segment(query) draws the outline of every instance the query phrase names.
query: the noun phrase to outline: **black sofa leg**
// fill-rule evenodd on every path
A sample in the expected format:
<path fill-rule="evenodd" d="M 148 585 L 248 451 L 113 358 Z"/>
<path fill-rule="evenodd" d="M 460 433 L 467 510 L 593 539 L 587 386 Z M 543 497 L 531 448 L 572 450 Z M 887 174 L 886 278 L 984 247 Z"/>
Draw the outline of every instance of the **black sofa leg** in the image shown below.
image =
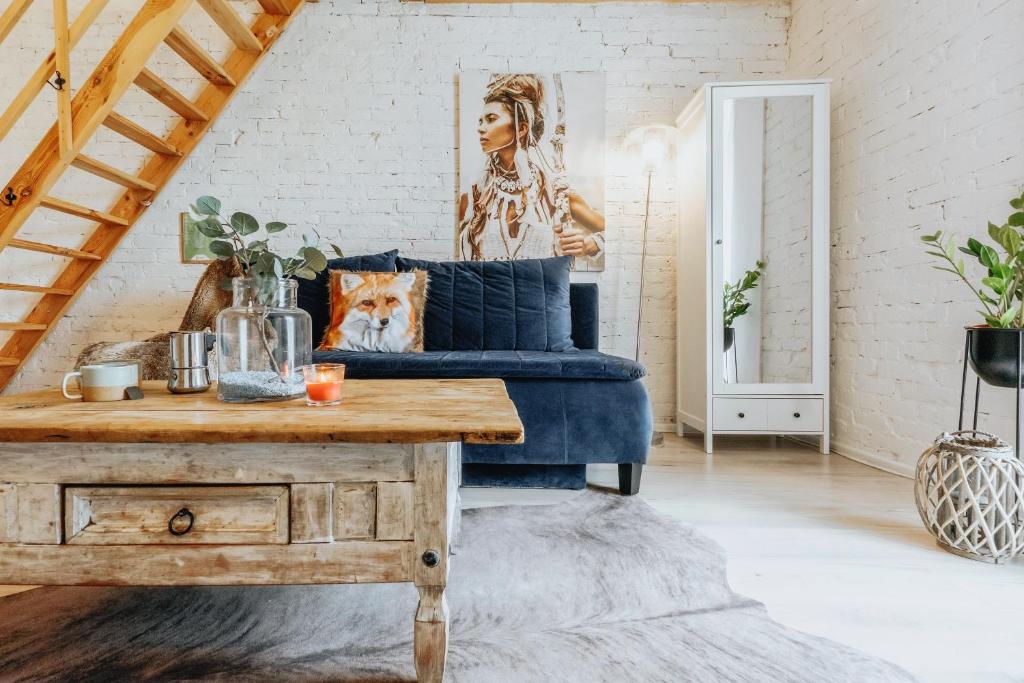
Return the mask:
<path fill-rule="evenodd" d="M 640 484 L 643 465 L 639 463 L 618 464 L 619 483 L 620 495 L 634 495 L 638 493 Z"/>

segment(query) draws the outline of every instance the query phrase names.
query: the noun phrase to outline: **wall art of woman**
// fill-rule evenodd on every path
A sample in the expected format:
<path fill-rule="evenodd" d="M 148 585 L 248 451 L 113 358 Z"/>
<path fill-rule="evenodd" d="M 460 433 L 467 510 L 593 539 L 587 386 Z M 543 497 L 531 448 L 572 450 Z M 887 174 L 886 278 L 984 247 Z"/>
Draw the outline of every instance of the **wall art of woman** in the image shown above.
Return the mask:
<path fill-rule="evenodd" d="M 575 257 L 576 269 L 600 269 L 603 265 L 605 219 L 569 183 L 564 161 L 565 101 L 560 76 L 553 77 L 556 89 L 558 120 L 552 125 L 547 114 L 545 79 L 534 74 L 501 74 L 491 76 L 487 84 L 475 131 L 476 143 L 483 154 L 483 169 L 479 178 L 461 193 L 458 207 L 457 258 L 464 260 L 513 260 L 567 255 Z M 467 146 L 468 132 L 463 132 L 463 151 Z"/>

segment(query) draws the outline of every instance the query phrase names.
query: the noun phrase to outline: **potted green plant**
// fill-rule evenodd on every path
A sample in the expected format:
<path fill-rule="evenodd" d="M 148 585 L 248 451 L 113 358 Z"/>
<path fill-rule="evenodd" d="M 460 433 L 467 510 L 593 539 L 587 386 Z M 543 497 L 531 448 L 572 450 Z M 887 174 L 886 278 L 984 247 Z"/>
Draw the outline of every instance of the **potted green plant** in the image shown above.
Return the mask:
<path fill-rule="evenodd" d="M 932 267 L 956 276 L 968 287 L 981 304 L 980 314 L 985 323 L 967 328 L 970 339 L 970 363 L 975 372 L 988 383 L 997 386 L 1017 388 L 1018 384 L 1018 360 L 1020 352 L 1020 338 L 1024 331 L 1024 225 L 1024 193 L 1008 202 L 1014 211 L 1001 226 L 988 222 L 988 235 L 998 248 L 985 244 L 974 238 L 968 240 L 966 246 L 957 247 L 955 238 L 938 231 L 920 238 L 928 247 L 927 253 L 946 263 Z M 977 259 L 986 273 L 976 285 L 970 277 L 963 257 L 958 256 L 958 251 Z"/>
<path fill-rule="evenodd" d="M 755 269 L 746 271 L 744 275 L 735 283 L 726 282 L 724 286 L 723 301 L 723 332 L 724 346 L 723 351 L 727 351 L 732 347 L 735 340 L 735 331 L 732 325 L 736 319 L 746 314 L 751 305 L 746 296 L 746 292 L 757 287 L 765 265 L 764 261 L 756 261 Z"/>
<path fill-rule="evenodd" d="M 274 220 L 262 226 L 251 214 L 234 212 L 227 218 L 221 215 L 221 201 L 206 195 L 197 200 L 186 219 L 197 231 L 212 239 L 209 250 L 221 260 L 237 259 L 245 274 L 221 284 L 233 292 L 233 304 L 217 316 L 218 373 L 218 397 L 223 401 L 240 403 L 288 399 L 305 393 L 301 367 L 312 362 L 312 333 L 310 316 L 296 305 L 297 278 L 312 280 L 328 266 L 327 258 L 319 248 L 320 235 L 304 235 L 302 246 L 294 256 L 283 257 L 271 250 L 269 244 L 271 235 L 284 231 L 288 225 Z M 344 256 L 338 247 L 330 245 L 339 256 Z"/>

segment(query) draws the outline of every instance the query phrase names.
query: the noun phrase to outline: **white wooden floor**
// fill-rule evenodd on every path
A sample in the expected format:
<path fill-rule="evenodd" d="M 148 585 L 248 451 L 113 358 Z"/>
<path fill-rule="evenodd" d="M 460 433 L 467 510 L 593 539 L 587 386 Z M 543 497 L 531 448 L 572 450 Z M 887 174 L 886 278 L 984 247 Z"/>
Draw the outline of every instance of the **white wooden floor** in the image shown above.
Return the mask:
<path fill-rule="evenodd" d="M 716 440 L 716 454 L 705 456 L 699 438 L 666 435 L 665 444 L 653 449 L 643 477 L 640 496 L 661 512 L 701 529 L 725 547 L 729 557 L 729 578 L 734 590 L 764 602 L 774 618 L 794 628 L 827 637 L 900 664 L 925 681 L 990 682 L 1024 681 L 1024 562 L 995 566 L 960 558 L 938 549 L 922 526 L 913 502 L 912 481 L 836 456 L 823 457 L 813 449 L 780 439 L 745 437 Z M 467 506 L 513 503 L 533 504 L 564 500 L 574 492 L 465 489 L 462 495 Z M 615 466 L 591 466 L 588 477 L 593 485 L 617 486 Z"/>

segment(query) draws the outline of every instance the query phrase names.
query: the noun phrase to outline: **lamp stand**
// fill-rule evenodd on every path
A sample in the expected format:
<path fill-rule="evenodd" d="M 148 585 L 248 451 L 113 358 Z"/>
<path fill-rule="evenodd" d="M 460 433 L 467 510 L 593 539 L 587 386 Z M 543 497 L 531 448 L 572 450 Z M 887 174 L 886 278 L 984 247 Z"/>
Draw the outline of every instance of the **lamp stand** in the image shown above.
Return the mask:
<path fill-rule="evenodd" d="M 653 169 L 647 171 L 647 180 L 644 223 L 642 241 L 641 268 L 640 273 L 639 302 L 636 333 L 636 340 L 635 361 L 639 362 L 641 346 L 641 326 L 643 318 L 645 271 L 648 237 L 651 193 Z M 655 446 L 663 444 L 664 435 L 654 431 L 650 444 Z"/>

